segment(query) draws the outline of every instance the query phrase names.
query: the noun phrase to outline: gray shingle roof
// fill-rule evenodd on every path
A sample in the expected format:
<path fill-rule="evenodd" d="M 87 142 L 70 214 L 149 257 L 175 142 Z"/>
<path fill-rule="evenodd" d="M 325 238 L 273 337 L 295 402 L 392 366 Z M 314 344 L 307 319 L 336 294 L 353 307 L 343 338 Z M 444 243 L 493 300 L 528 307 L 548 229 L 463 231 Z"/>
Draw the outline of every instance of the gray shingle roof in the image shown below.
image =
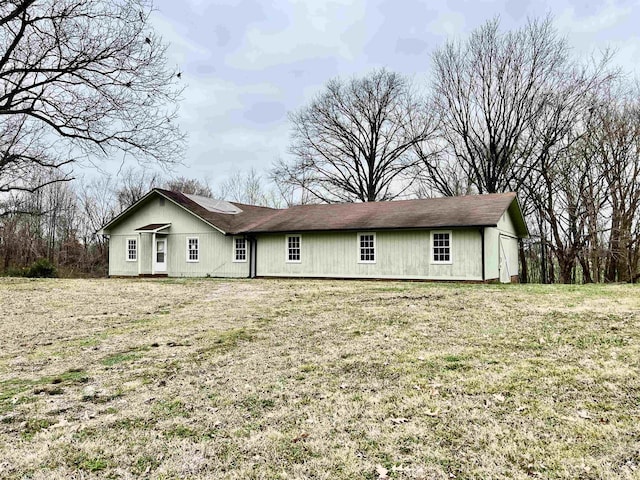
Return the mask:
<path fill-rule="evenodd" d="M 495 226 L 504 212 L 509 208 L 516 199 L 516 193 L 478 195 L 397 201 L 344 204 L 297 206 L 282 210 L 245 227 L 243 231 L 252 233 L 265 232 L 290 232 L 344 230 L 403 229 L 418 228 L 467 227 Z"/>

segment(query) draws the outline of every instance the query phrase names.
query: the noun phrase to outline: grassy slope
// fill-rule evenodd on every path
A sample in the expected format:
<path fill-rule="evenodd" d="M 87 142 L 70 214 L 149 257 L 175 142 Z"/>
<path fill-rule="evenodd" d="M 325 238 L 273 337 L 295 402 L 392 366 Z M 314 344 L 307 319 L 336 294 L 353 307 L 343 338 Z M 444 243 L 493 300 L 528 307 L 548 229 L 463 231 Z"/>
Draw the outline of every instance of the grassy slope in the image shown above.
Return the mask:
<path fill-rule="evenodd" d="M 379 282 L 163 280 L 1 280 L 0 294 L 0 478 L 132 478 L 371 478 L 433 478 L 631 478 L 640 476 L 640 291 L 634 286 L 490 286 Z"/>

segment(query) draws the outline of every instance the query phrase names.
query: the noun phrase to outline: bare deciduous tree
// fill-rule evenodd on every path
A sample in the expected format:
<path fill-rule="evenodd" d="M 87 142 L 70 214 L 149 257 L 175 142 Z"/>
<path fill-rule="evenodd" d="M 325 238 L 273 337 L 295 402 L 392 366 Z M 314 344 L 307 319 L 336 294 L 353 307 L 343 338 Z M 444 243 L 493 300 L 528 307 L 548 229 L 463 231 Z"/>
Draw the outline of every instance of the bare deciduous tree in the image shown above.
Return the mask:
<path fill-rule="evenodd" d="M 220 184 L 219 191 L 217 196 L 222 199 L 253 205 L 265 206 L 278 208 L 282 206 L 284 197 L 278 192 L 268 187 L 262 177 L 254 168 L 250 168 L 247 172 L 238 171 Z"/>
<path fill-rule="evenodd" d="M 609 77 L 606 67 L 609 57 L 607 53 L 592 69 L 579 65 L 571 59 L 569 47 L 565 39 L 559 37 L 549 17 L 543 20 L 532 20 L 519 30 L 504 33 L 500 31 L 498 19 L 492 20 L 473 32 L 466 42 L 448 42 L 434 54 L 433 99 L 442 123 L 443 136 L 457 162 L 479 193 L 493 193 L 522 189 L 541 159 L 548 158 L 572 130 L 580 115 L 588 106 L 584 100 L 592 90 Z M 435 176 L 441 166 L 437 163 L 424 162 L 430 176 Z"/>
<path fill-rule="evenodd" d="M 10 0 L 0 2 L 0 192 L 15 190 L 33 191 L 43 185 L 29 181 L 45 170 L 57 171 L 63 165 L 82 160 L 104 159 L 118 151 L 133 155 L 138 161 L 173 162 L 180 156 L 182 136 L 174 121 L 176 117 L 175 103 L 180 93 L 176 72 L 167 67 L 164 44 L 148 22 L 152 4 L 146 0 Z M 46 178 L 55 179 L 60 176 L 52 175 Z"/>
<path fill-rule="evenodd" d="M 575 142 L 570 138 L 566 140 L 568 146 L 560 150 L 551 158 L 543 159 L 536 170 L 528 198 L 534 206 L 542 238 L 550 246 L 557 269 L 557 279 L 563 283 L 605 281 L 636 281 L 640 261 L 639 211 L 640 205 L 640 110 L 637 93 L 628 91 L 623 82 L 616 82 L 614 90 L 606 89 L 595 96 L 586 118 L 577 126 L 579 139 Z"/>
<path fill-rule="evenodd" d="M 117 202 L 119 207 L 117 213 L 119 213 L 135 203 L 143 197 L 152 189 L 162 184 L 162 178 L 158 172 L 147 169 L 137 169 L 129 167 L 118 174 L 118 181 L 116 195 Z"/>
<path fill-rule="evenodd" d="M 473 32 L 466 41 L 450 41 L 434 53 L 433 101 L 441 121 L 442 137 L 447 146 L 439 156 L 424 158 L 425 184 L 445 195 L 460 194 L 460 186 L 473 189 L 479 193 L 519 191 L 526 212 L 537 219 L 543 244 L 549 240 L 557 261 L 561 280 L 565 282 L 573 281 L 577 259 L 584 246 L 582 213 L 588 202 L 580 194 L 580 189 L 589 183 L 588 171 L 575 159 L 582 158 L 576 151 L 576 144 L 588 131 L 584 123 L 593 104 L 593 97 L 617 75 L 607 68 L 611 55 L 606 50 L 598 60 L 582 63 L 572 57 L 568 43 L 556 32 L 551 17 L 540 20 L 530 20 L 523 28 L 502 33 L 498 19 L 492 20 Z M 522 243 L 520 253 L 523 275 L 526 279 L 527 265 Z"/>
<path fill-rule="evenodd" d="M 418 143 L 426 141 L 434 134 L 435 125 L 424 104 L 407 79 L 398 74 L 381 69 L 361 78 L 354 78 L 347 82 L 337 79 L 330 81 L 325 90 L 307 106 L 290 115 L 293 130 L 291 149 L 294 159 L 290 162 L 279 162 L 272 173 L 282 184 L 287 183 L 303 189 L 322 202 L 388 200 L 397 197 L 409 183 L 405 175 L 412 174 L 417 161 L 413 147 Z"/>
<path fill-rule="evenodd" d="M 180 176 L 169 180 L 164 183 L 163 187 L 169 190 L 178 191 L 184 193 L 209 197 L 213 196 L 212 190 L 207 180 L 192 179 Z"/>
<path fill-rule="evenodd" d="M 88 180 L 83 179 L 75 184 L 79 210 L 81 215 L 81 221 L 78 227 L 78 233 L 83 243 L 88 244 L 93 242 L 97 243 L 100 248 L 104 248 L 105 240 L 99 233 L 103 226 L 107 224 L 118 212 L 117 187 L 112 176 L 101 176 Z"/>
<path fill-rule="evenodd" d="M 640 275 L 638 269 L 640 265 L 640 92 L 637 87 L 633 89 L 615 89 L 607 92 L 605 97 L 594 113 L 596 117 L 595 127 L 588 138 L 594 157 L 599 165 L 607 200 L 607 208 L 604 213 L 608 219 L 608 244 L 604 276 L 607 281 L 636 281 Z"/>

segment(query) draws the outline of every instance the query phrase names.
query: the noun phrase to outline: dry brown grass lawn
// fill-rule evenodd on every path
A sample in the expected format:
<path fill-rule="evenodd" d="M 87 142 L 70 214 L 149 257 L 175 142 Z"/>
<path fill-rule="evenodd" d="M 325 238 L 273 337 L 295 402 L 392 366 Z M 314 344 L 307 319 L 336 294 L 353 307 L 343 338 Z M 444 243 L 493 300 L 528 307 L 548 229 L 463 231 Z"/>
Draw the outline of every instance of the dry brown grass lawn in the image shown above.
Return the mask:
<path fill-rule="evenodd" d="M 269 478 L 362 479 L 403 478 L 640 478 L 640 289 L 632 286 L 483 286 L 385 282 L 245 280 L 49 280 L 1 279 L 0 290 L 0 478 Z"/>

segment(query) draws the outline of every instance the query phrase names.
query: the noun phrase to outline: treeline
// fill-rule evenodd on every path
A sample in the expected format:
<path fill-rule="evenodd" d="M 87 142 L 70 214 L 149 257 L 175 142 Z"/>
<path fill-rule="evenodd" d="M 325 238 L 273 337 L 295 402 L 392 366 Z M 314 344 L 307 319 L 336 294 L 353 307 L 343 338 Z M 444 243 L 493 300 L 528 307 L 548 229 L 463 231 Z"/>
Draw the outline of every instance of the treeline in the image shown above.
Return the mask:
<path fill-rule="evenodd" d="M 623 90 L 619 84 L 615 90 L 607 90 L 592 100 L 593 103 L 560 150 L 552 156 L 542 158 L 522 190 L 533 240 L 524 244 L 525 259 L 538 270 L 530 274 L 532 279 L 549 282 L 575 283 L 608 282 L 637 282 L 640 276 L 640 99 L 637 89 Z"/>
<path fill-rule="evenodd" d="M 97 232 L 109 219 L 156 186 L 254 204 L 281 206 L 304 203 L 377 201 L 430 196 L 517 192 L 532 236 L 520 244 L 521 281 L 553 283 L 636 282 L 640 275 L 640 86 L 623 71 L 612 67 L 610 52 L 605 50 L 585 59 L 576 57 L 567 41 L 555 29 L 551 18 L 531 21 L 515 31 L 501 31 L 498 20 L 489 21 L 462 40 L 448 41 L 433 53 L 429 79 L 412 79 L 381 68 L 357 79 L 334 78 L 308 104 L 290 114 L 291 134 L 289 156 L 274 162 L 265 180 L 256 171 L 238 172 L 214 191 L 206 182 L 183 179 L 168 180 L 141 170 L 91 181 L 64 181 L 63 166 L 24 169 L 0 167 L 0 239 L 1 270 L 23 267 L 40 258 L 48 258 L 68 274 L 103 274 L 106 270 L 106 244 Z"/>

